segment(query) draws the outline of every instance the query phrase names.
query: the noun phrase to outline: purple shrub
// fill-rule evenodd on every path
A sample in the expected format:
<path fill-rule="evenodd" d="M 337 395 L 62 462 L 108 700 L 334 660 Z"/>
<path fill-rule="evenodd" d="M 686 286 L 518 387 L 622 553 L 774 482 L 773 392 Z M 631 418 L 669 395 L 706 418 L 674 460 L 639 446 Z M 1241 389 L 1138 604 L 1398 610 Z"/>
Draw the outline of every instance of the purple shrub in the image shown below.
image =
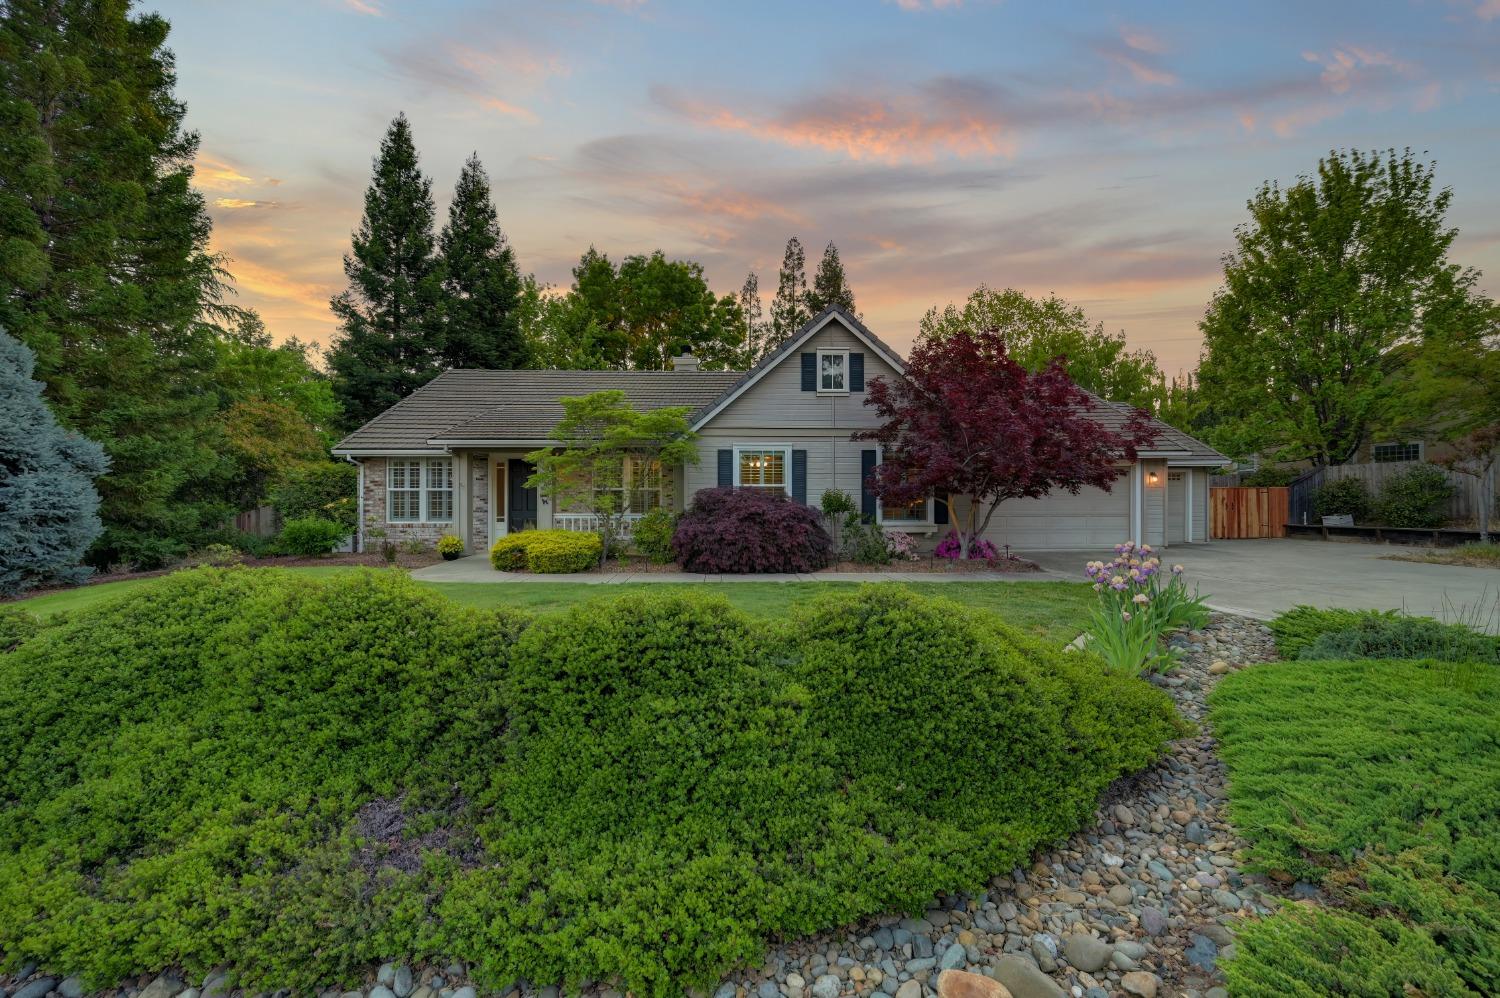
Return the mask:
<path fill-rule="evenodd" d="M 819 523 L 817 512 L 783 495 L 723 487 L 700 491 L 680 519 L 672 540 L 673 551 L 685 570 L 706 573 L 792 573 L 817 571 L 828 564 L 832 551 L 831 539 Z"/>
<path fill-rule="evenodd" d="M 999 558 L 999 554 L 993 543 L 983 537 L 974 539 L 971 543 L 968 556 L 969 560 L 982 560 L 993 561 Z M 939 558 L 958 559 L 961 551 L 961 543 L 956 532 L 950 531 L 937 546 L 934 551 L 934 556 Z"/>

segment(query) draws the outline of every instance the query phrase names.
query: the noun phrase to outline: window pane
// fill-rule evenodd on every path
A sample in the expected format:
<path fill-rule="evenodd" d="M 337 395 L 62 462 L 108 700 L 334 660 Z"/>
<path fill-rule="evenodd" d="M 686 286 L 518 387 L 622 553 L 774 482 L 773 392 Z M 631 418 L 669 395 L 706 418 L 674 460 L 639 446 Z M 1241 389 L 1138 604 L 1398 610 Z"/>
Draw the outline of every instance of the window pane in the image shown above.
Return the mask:
<path fill-rule="evenodd" d="M 786 465 L 786 453 L 778 449 L 773 450 L 741 450 L 739 459 L 740 473 L 739 483 L 741 487 L 765 488 L 770 490 L 785 491 L 787 470 Z"/>
<path fill-rule="evenodd" d="M 882 515 L 884 520 L 888 522 L 926 522 L 928 518 L 926 500 L 922 500 L 903 506 L 896 506 L 882 503 Z"/>
<path fill-rule="evenodd" d="M 845 357 L 841 354 L 820 354 L 820 383 L 822 390 L 838 391 L 844 389 L 844 367 Z"/>

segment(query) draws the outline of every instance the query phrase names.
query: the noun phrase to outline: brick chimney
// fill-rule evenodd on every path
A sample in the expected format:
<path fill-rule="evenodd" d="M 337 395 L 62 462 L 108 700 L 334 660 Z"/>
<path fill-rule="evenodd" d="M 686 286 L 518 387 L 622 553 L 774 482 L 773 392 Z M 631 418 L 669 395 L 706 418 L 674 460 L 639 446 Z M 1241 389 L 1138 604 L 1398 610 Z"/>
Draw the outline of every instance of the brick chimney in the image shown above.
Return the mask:
<path fill-rule="evenodd" d="M 699 359 L 694 356 L 690 351 L 685 350 L 682 354 L 672 359 L 673 370 L 678 371 L 698 371 L 700 367 Z"/>

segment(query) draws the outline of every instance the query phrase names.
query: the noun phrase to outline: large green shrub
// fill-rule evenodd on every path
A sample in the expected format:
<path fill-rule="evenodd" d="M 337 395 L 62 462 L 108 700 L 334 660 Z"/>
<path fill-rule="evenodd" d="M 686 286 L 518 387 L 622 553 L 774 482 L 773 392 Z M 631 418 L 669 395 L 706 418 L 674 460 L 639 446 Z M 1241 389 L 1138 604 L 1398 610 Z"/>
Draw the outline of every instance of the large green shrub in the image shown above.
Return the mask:
<path fill-rule="evenodd" d="M 458 836 L 463 803 L 487 787 L 498 765 L 506 712 L 500 689 L 520 617 L 467 610 L 395 573 L 364 571 L 317 581 L 277 570 L 202 569 L 169 576 L 47 627 L 5 657 L 0 679 L 0 904 L 0 952 L 34 957 L 50 967 L 83 972 L 97 985 L 178 964 L 196 975 L 225 962 L 256 978 L 310 989 L 396 951 L 415 952 L 427 921 L 413 891 L 423 880 L 385 865 L 358 814 L 367 801 L 394 801 Z"/>
<path fill-rule="evenodd" d="M 333 521 L 345 527 L 344 537 L 353 532 L 357 524 L 357 508 L 358 468 L 346 462 L 310 462 L 296 465 L 286 472 L 269 491 L 268 499 L 283 521 L 314 517 Z"/>
<path fill-rule="evenodd" d="M 631 538 L 633 546 L 653 563 L 664 564 L 670 563 L 673 559 L 672 538 L 676 528 L 677 515 L 667 509 L 655 509 L 646 514 L 633 526 Z"/>
<path fill-rule="evenodd" d="M 1333 515 L 1351 515 L 1357 523 L 1369 520 L 1372 509 L 1372 501 L 1368 490 L 1363 481 L 1356 478 L 1344 478 L 1325 483 L 1313 491 L 1311 499 L 1314 514 L 1319 517 Z"/>
<path fill-rule="evenodd" d="M 1397 616 L 1395 611 L 1352 610 L 1299 605 L 1275 617 L 1269 624 L 1279 653 L 1285 659 L 1299 658 L 1304 649 L 1324 634 L 1348 630 L 1369 621 L 1390 620 Z"/>
<path fill-rule="evenodd" d="M 1455 490 L 1446 473 L 1438 467 L 1428 464 L 1414 465 L 1389 479 L 1381 490 L 1375 509 L 1378 519 L 1387 526 L 1403 528 L 1436 528 L 1442 526 L 1447 517 L 1447 504 Z"/>
<path fill-rule="evenodd" d="M 599 565 L 603 540 L 598 534 L 554 529 L 524 531 L 501 538 L 491 547 L 490 558 L 493 567 L 500 571 L 519 571 L 523 569 L 540 574 L 574 573 L 586 571 Z"/>
<path fill-rule="evenodd" d="M 333 521 L 316 517 L 305 517 L 284 522 L 275 545 L 284 553 L 309 557 L 314 557 L 330 553 L 350 534 L 343 525 Z"/>

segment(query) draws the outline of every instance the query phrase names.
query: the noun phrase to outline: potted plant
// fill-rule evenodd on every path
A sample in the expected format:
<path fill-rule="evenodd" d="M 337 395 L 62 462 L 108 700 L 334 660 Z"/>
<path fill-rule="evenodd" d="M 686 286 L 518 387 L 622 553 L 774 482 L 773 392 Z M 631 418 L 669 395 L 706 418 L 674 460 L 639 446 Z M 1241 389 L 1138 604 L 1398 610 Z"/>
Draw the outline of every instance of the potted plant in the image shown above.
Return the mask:
<path fill-rule="evenodd" d="M 449 561 L 455 560 L 463 554 L 463 544 L 462 539 L 454 535 L 444 535 L 437 541 L 437 550 L 444 560 Z"/>

